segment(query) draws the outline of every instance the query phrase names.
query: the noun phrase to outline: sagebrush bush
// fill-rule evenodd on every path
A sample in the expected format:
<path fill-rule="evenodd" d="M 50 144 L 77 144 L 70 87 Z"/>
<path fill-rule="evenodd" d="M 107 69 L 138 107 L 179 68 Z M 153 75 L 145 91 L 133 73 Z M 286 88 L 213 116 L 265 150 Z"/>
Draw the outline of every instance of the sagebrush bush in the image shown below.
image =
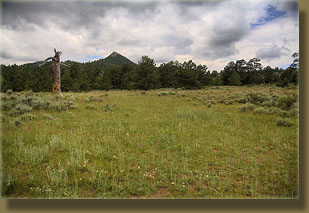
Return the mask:
<path fill-rule="evenodd" d="M 6 94 L 10 95 L 14 93 L 13 92 L 11 89 L 8 89 L 6 92 Z"/>
<path fill-rule="evenodd" d="M 185 97 L 185 96 L 184 92 L 180 91 L 177 91 L 176 96 L 179 97 Z"/>
<path fill-rule="evenodd" d="M 297 117 L 299 113 L 297 109 L 293 109 L 289 111 L 282 111 L 280 112 L 280 116 L 284 118 L 287 117 L 287 118 L 292 117 Z"/>
<path fill-rule="evenodd" d="M 232 100 L 226 100 L 223 102 L 225 105 L 229 105 L 233 104 L 233 101 Z"/>
<path fill-rule="evenodd" d="M 103 111 L 113 111 L 117 109 L 117 105 L 115 104 L 107 104 L 103 107 Z"/>
<path fill-rule="evenodd" d="M 93 96 L 89 96 L 91 97 L 88 97 L 84 100 L 87 102 L 91 102 L 95 101 L 95 97 Z"/>
<path fill-rule="evenodd" d="M 241 112 L 252 111 L 254 110 L 254 105 L 252 104 L 245 104 L 247 105 L 243 105 L 239 108 Z"/>
<path fill-rule="evenodd" d="M 24 104 L 17 104 L 14 108 L 12 112 L 10 114 L 11 116 L 15 116 L 20 115 L 25 113 L 30 112 L 32 111 L 32 107 L 29 106 Z"/>
<path fill-rule="evenodd" d="M 87 104 L 86 107 L 86 109 L 91 109 L 92 110 L 97 108 L 95 106 L 91 104 Z"/>
<path fill-rule="evenodd" d="M 32 98 L 28 98 L 28 101 L 29 105 L 33 107 L 33 109 L 43 109 L 45 105 L 44 101 L 40 98 L 36 97 Z"/>
<path fill-rule="evenodd" d="M 74 110 L 72 109 L 77 109 L 78 107 L 74 104 L 75 105 L 71 105 L 70 104 L 69 109 Z"/>
<path fill-rule="evenodd" d="M 205 101 L 204 104 L 205 105 L 208 107 L 212 107 L 211 106 L 216 104 L 217 102 L 214 100 L 207 100 L 209 101 Z"/>
<path fill-rule="evenodd" d="M 277 105 L 277 101 L 276 101 L 272 99 L 269 99 L 265 100 L 262 104 L 261 102 L 261 106 L 268 107 L 276 107 Z"/>
<path fill-rule="evenodd" d="M 44 119 L 45 118 L 46 118 L 50 120 L 54 120 L 54 117 L 48 114 L 44 114 L 42 115 Z"/>
<path fill-rule="evenodd" d="M 241 103 L 247 103 L 248 99 L 249 98 L 243 97 L 240 98 L 236 100 L 238 101 L 236 102 Z"/>
<path fill-rule="evenodd" d="M 86 102 L 100 102 L 104 100 L 101 99 L 93 97 L 95 96 L 91 96 L 85 99 Z"/>
<path fill-rule="evenodd" d="M 0 115 L 0 120 L 1 122 L 5 122 L 7 120 L 5 115 L 1 114 Z"/>
<path fill-rule="evenodd" d="M 257 105 L 261 105 L 263 102 L 267 100 L 267 96 L 265 94 L 259 93 L 249 93 L 248 96 L 248 100 L 249 102 Z"/>
<path fill-rule="evenodd" d="M 169 95 L 176 95 L 176 92 L 174 91 L 169 91 Z"/>
<path fill-rule="evenodd" d="M 109 96 L 109 94 L 107 93 L 105 94 L 101 94 L 99 97 Z"/>
<path fill-rule="evenodd" d="M 21 125 L 22 123 L 21 119 L 19 117 L 15 117 L 15 118 L 9 120 L 9 126 L 12 127 L 17 127 Z"/>
<path fill-rule="evenodd" d="M 293 124 L 289 119 L 283 118 L 278 118 L 277 121 L 277 125 L 280 126 L 284 126 L 288 127 L 293 126 Z"/>
<path fill-rule="evenodd" d="M 49 110 L 55 111 L 59 111 L 66 110 L 68 108 L 64 103 L 60 102 L 56 102 L 52 103 L 49 107 Z"/>
<path fill-rule="evenodd" d="M 165 96 L 169 94 L 168 92 L 164 91 L 160 92 L 159 91 L 158 96 Z"/>
<path fill-rule="evenodd" d="M 23 121 L 30 120 L 34 120 L 38 118 L 38 116 L 28 113 L 26 114 L 24 114 L 20 116 L 20 119 Z"/>
<path fill-rule="evenodd" d="M 293 95 L 286 96 L 287 95 L 280 97 L 277 104 L 278 107 L 284 110 L 290 110 L 293 106 L 295 102 L 296 104 L 297 99 L 296 95 L 291 96 Z"/>
<path fill-rule="evenodd" d="M 257 107 L 259 108 L 255 108 L 253 111 L 253 113 L 258 114 L 274 114 L 279 111 L 277 109 L 272 107 L 268 108 L 262 107 Z"/>
<path fill-rule="evenodd" d="M 15 102 L 17 100 L 18 96 L 14 94 L 13 93 L 10 97 L 10 101 L 11 100 Z"/>
<path fill-rule="evenodd" d="M 4 111 L 8 111 L 14 108 L 14 102 L 12 100 L 8 100 L 1 103 L 1 109 Z"/>

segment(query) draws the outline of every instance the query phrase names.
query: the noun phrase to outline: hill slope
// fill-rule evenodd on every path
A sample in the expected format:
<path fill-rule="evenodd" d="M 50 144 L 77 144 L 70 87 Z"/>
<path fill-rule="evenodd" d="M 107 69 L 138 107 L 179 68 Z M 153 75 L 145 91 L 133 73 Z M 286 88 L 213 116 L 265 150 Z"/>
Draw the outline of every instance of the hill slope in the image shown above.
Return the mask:
<path fill-rule="evenodd" d="M 114 52 L 107 57 L 103 59 L 95 60 L 97 61 L 89 62 L 89 63 L 94 66 L 107 67 L 111 65 L 115 65 L 130 64 L 136 64 L 127 58 L 116 52 Z"/>

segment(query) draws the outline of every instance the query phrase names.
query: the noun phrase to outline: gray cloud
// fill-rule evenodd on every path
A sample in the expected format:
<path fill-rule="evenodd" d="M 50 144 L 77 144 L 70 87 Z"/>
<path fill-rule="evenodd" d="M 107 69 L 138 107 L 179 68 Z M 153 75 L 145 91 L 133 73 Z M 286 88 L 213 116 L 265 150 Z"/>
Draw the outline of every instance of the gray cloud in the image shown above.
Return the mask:
<path fill-rule="evenodd" d="M 9 59 L 13 58 L 13 56 L 7 52 L 3 50 L 1 50 L 0 56 L 4 59 Z"/>
<path fill-rule="evenodd" d="M 295 19 L 298 19 L 298 0 L 284 0 L 286 1 L 282 1 L 279 7 L 282 10 L 287 11 L 288 15 L 289 15 Z"/>
<path fill-rule="evenodd" d="M 286 53 L 282 52 L 284 51 L 284 49 L 283 47 L 279 47 L 276 45 L 272 45 L 271 47 L 261 48 L 256 51 L 256 57 L 261 59 L 270 60 L 274 59 L 275 58 L 279 58 Z"/>
<path fill-rule="evenodd" d="M 147 19 L 147 13 L 154 12 L 157 4 L 156 2 L 136 2 L 102 1 L 94 1 L 86 2 L 76 1 L 70 2 L 71 1 L 58 2 L 49 1 L 47 2 L 2 2 L 2 25 L 11 28 L 19 30 L 24 30 L 28 27 L 27 24 L 32 24 L 40 26 L 44 26 L 49 22 L 55 23 L 65 29 L 73 29 L 83 27 L 93 27 L 92 23 L 97 24 L 96 20 L 101 17 L 105 17 L 107 12 L 113 9 L 118 9 L 125 8 L 137 16 L 142 15 Z"/>
<path fill-rule="evenodd" d="M 210 18 L 212 22 L 210 26 L 205 26 L 204 32 L 200 35 L 202 40 L 198 45 L 202 48 L 197 48 L 197 53 L 209 59 L 214 59 L 232 56 L 238 53 L 238 51 L 236 48 L 236 43 L 246 36 L 249 32 L 249 25 L 246 19 L 244 18 L 247 12 L 245 7 L 236 3 L 236 5 L 230 2 L 220 2 L 220 7 L 215 9 L 212 16 Z"/>
<path fill-rule="evenodd" d="M 115 50 L 136 62 L 144 55 L 154 58 L 157 63 L 166 62 L 177 59 L 186 60 L 192 59 L 196 62 L 203 61 L 214 61 L 220 59 L 221 63 L 229 58 L 243 52 L 239 45 L 252 34 L 248 24 L 254 19 L 263 15 L 263 7 L 274 0 L 263 0 L 261 5 L 255 2 L 238 0 L 239 1 L 169 1 L 132 1 L 128 2 L 112 1 L 102 1 L 34 2 L 3 2 L 1 18 L 1 63 L 30 62 L 30 59 L 38 60 L 50 56 L 54 47 L 63 50 L 63 60 L 67 59 L 81 61 L 92 56 L 105 57 Z M 295 1 L 286 0 L 279 3 L 281 10 L 290 10 L 295 12 Z M 274 41 L 266 41 L 261 38 L 255 41 L 257 46 L 250 57 L 254 57 L 255 52 L 266 56 L 265 50 L 256 51 L 258 46 L 267 46 L 264 44 Z M 291 43 L 291 36 L 285 36 L 284 45 L 292 49 Z M 284 5 L 285 1 L 293 2 Z"/>

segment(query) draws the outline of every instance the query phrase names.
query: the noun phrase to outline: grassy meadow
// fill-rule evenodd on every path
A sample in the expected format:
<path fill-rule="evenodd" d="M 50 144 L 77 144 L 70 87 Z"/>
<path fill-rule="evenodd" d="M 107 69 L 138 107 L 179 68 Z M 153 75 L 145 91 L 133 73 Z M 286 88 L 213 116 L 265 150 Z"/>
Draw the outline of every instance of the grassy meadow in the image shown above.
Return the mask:
<path fill-rule="evenodd" d="M 199 90 L 164 89 L 147 91 L 97 91 L 77 93 L 64 93 L 64 99 L 52 93 L 36 93 L 29 91 L 15 93 L 9 92 L 1 94 L 1 122 L 2 179 L 1 192 L 3 197 L 14 198 L 298 198 L 298 88 L 281 88 L 273 86 L 233 87 L 210 87 Z"/>

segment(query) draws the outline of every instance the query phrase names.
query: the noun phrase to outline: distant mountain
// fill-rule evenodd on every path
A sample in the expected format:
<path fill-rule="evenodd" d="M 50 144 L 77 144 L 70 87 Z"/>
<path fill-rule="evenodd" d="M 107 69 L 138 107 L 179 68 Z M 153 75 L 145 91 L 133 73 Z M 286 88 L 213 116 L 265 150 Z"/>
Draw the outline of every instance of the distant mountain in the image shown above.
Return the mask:
<path fill-rule="evenodd" d="M 83 63 L 69 60 L 63 61 L 62 62 L 69 65 L 74 63 L 79 64 L 83 66 L 83 64 L 87 64 L 94 67 L 100 67 L 104 68 L 117 65 L 130 64 L 136 64 L 127 58 L 116 52 L 112 52 L 108 57 L 101 59 L 93 61 L 91 61 Z M 31 66 L 38 67 L 41 63 L 42 65 L 43 61 L 35 61 L 37 62 L 27 63 L 18 66 L 24 67 L 27 66 Z M 45 66 L 50 66 L 51 62 L 50 60 L 49 62 L 44 65 Z"/>
<path fill-rule="evenodd" d="M 113 65 L 133 64 L 136 64 L 127 58 L 116 52 L 113 52 L 107 57 L 103 59 L 95 60 L 97 61 L 87 62 L 94 66 L 105 67 L 107 67 Z"/>

